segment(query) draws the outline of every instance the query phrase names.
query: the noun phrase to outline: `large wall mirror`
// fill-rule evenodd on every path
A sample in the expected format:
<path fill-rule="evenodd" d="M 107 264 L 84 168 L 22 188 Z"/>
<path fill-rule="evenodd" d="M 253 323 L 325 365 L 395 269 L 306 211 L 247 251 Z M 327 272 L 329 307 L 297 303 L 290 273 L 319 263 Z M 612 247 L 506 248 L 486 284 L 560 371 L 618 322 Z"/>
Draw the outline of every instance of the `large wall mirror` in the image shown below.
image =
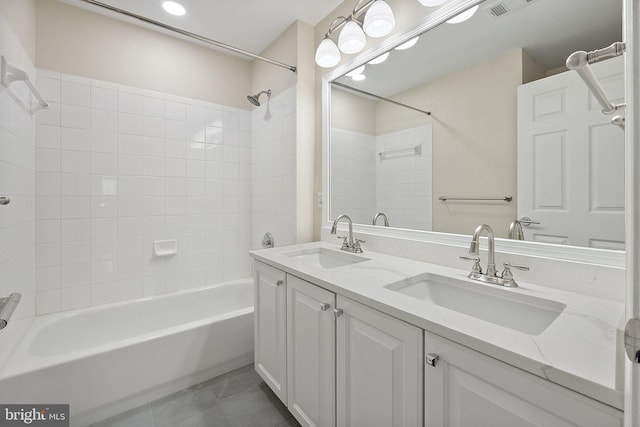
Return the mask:
<path fill-rule="evenodd" d="M 346 212 L 356 223 L 371 225 L 375 215 L 383 211 L 391 228 L 470 234 L 478 224 L 489 223 L 498 237 L 610 250 L 624 250 L 624 131 L 612 124 L 575 72 L 565 70 L 565 60 L 573 51 L 598 49 L 622 40 L 622 0 L 508 0 L 482 2 L 472 18 L 457 24 L 444 23 L 420 35 L 414 46 L 404 49 L 392 49 L 370 61 L 327 82 L 330 93 L 328 139 L 328 163 L 329 219 Z M 593 66 L 610 99 L 624 102 L 623 57 L 617 57 Z M 385 227 L 384 218 L 380 215 L 376 226 Z M 390 103 L 380 97 L 405 104 Z"/>

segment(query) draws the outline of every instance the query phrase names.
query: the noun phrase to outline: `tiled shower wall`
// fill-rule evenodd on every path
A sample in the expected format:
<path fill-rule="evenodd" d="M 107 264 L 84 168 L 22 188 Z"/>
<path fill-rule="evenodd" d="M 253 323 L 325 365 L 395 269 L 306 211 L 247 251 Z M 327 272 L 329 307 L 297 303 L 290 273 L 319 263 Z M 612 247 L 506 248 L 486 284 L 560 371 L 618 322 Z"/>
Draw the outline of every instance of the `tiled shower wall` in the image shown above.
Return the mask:
<path fill-rule="evenodd" d="M 342 129 L 333 128 L 331 134 L 331 214 L 334 218 L 340 214 L 348 214 L 354 223 L 370 224 L 376 212 L 376 136 Z"/>
<path fill-rule="evenodd" d="M 14 319 L 32 317 L 34 313 L 34 188 L 34 152 L 35 126 L 33 116 L 12 98 L 11 93 L 25 104 L 29 105 L 29 93 L 22 82 L 11 83 L 9 90 L 0 85 L 0 196 L 10 197 L 11 203 L 0 207 L 0 298 L 14 292 L 22 293 L 22 300 L 15 312 Z M 8 63 L 25 71 L 33 81 L 35 77 L 35 68 L 16 36 L 11 30 L 4 17 L 0 13 L 0 54 L 6 57 Z"/>
<path fill-rule="evenodd" d="M 376 166 L 376 198 L 378 210 L 387 214 L 391 227 L 407 228 L 428 231 L 432 230 L 432 125 L 427 125 L 376 136 L 376 153 L 381 152 L 387 153 L 387 159 L 381 161 L 378 156 Z M 412 151 L 415 146 L 420 146 L 420 154 L 416 154 Z"/>
<path fill-rule="evenodd" d="M 35 161 L 35 210 L 37 313 L 41 314 L 101 304 L 251 276 L 249 255 L 251 232 L 251 113 L 247 111 L 180 97 L 47 71 L 39 70 L 37 85 L 51 107 L 37 115 Z M 177 239 L 179 254 L 167 257 L 153 256 L 153 241 Z"/>
<path fill-rule="evenodd" d="M 296 85 L 282 92 L 273 95 L 268 103 L 264 96 L 260 99 L 263 104 L 252 112 L 253 136 L 252 177 L 253 210 L 252 219 L 252 248 L 259 248 L 264 232 L 271 232 L 278 247 L 297 243 L 296 187 Z"/>
<path fill-rule="evenodd" d="M 332 128 L 331 139 L 331 215 L 348 214 L 355 223 L 370 224 L 376 212 L 385 212 L 391 227 L 432 230 L 432 143 L 431 124 L 395 132 L 376 136 L 340 129 Z M 416 154 L 411 150 L 420 145 L 420 153 Z M 384 160 L 378 155 L 386 152 Z M 378 219 L 378 225 L 382 225 L 384 220 Z"/>

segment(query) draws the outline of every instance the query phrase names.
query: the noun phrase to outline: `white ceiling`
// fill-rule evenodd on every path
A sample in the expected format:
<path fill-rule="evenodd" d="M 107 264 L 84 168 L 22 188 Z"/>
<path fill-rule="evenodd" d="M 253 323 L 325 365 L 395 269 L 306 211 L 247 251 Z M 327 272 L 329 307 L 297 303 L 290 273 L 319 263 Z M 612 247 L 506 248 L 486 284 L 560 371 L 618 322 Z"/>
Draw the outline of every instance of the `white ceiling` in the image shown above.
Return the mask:
<path fill-rule="evenodd" d="M 314 26 L 340 4 L 344 0 L 178 0 L 187 10 L 186 16 L 178 17 L 170 15 L 161 8 L 161 0 L 100 0 L 101 2 L 217 41 L 237 47 L 255 54 L 259 54 L 295 21 L 300 20 Z M 59 0 L 69 4 L 132 22 L 139 22 L 112 14 L 99 7 L 87 4 L 79 0 Z"/>

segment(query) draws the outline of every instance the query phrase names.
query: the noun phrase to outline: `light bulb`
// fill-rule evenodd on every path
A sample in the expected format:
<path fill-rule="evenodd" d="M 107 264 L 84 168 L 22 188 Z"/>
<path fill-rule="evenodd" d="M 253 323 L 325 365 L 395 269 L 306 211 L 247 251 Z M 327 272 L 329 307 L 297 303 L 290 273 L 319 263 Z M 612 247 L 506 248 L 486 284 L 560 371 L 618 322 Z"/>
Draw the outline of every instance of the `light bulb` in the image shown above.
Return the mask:
<path fill-rule="evenodd" d="M 377 0 L 370 6 L 365 16 L 363 28 L 367 35 L 375 38 L 379 37 L 383 37 L 389 34 L 395 26 L 395 18 L 392 10 L 388 4 L 383 0 Z"/>
<path fill-rule="evenodd" d="M 358 74 L 351 77 L 353 81 L 361 81 L 366 79 L 366 75 L 362 74 Z"/>
<path fill-rule="evenodd" d="M 419 1 L 423 6 L 430 7 L 435 7 L 440 5 L 446 2 L 448 0 L 419 0 Z"/>
<path fill-rule="evenodd" d="M 419 38 L 420 37 L 416 37 L 396 47 L 395 50 L 404 50 L 413 47 L 417 42 Z"/>
<path fill-rule="evenodd" d="M 316 51 L 315 60 L 317 64 L 321 67 L 326 68 L 332 67 L 338 64 L 341 59 L 341 55 L 339 50 L 335 43 L 331 39 L 327 37 L 320 43 Z"/>
<path fill-rule="evenodd" d="M 164 1 L 162 4 L 163 9 L 168 13 L 177 16 L 181 16 L 185 15 L 186 11 L 184 7 L 180 4 L 174 1 Z"/>
<path fill-rule="evenodd" d="M 387 60 L 390 54 L 391 53 L 387 52 L 385 53 L 370 61 L 368 63 L 374 65 L 382 63 Z"/>
<path fill-rule="evenodd" d="M 346 76 L 350 77 L 354 77 L 355 76 L 363 73 L 365 68 L 365 65 L 363 65 L 353 70 L 346 74 Z"/>
<path fill-rule="evenodd" d="M 366 37 L 364 32 L 360 26 L 354 21 L 348 21 L 343 28 L 340 33 L 338 41 L 338 47 L 343 53 L 350 54 L 358 53 L 364 49 L 366 42 Z"/>
<path fill-rule="evenodd" d="M 469 19 L 475 14 L 478 9 L 478 5 L 475 6 L 463 12 L 451 19 L 447 21 L 446 22 L 450 24 L 454 24 L 463 22 Z"/>

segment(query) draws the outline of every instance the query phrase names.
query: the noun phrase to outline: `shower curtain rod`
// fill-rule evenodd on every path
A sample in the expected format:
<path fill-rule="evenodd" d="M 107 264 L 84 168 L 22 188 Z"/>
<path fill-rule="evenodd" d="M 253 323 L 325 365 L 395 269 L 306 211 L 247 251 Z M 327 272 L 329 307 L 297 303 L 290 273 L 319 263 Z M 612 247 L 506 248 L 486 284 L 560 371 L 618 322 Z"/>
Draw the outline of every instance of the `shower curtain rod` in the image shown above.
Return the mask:
<path fill-rule="evenodd" d="M 289 65 L 269 58 L 263 57 L 233 46 L 187 31 L 142 16 L 101 2 L 94 0 L 80 0 L 83 2 L 106 9 L 110 11 L 130 17 L 141 21 L 188 37 L 224 49 L 281 67 L 289 70 L 295 73 L 297 69 L 296 66 Z"/>
<path fill-rule="evenodd" d="M 336 81 L 332 81 L 331 84 L 350 90 L 357 92 L 379 99 L 410 109 L 427 115 L 431 115 L 431 111 L 425 111 L 409 105 L 387 98 L 356 88 L 347 85 Z"/>

